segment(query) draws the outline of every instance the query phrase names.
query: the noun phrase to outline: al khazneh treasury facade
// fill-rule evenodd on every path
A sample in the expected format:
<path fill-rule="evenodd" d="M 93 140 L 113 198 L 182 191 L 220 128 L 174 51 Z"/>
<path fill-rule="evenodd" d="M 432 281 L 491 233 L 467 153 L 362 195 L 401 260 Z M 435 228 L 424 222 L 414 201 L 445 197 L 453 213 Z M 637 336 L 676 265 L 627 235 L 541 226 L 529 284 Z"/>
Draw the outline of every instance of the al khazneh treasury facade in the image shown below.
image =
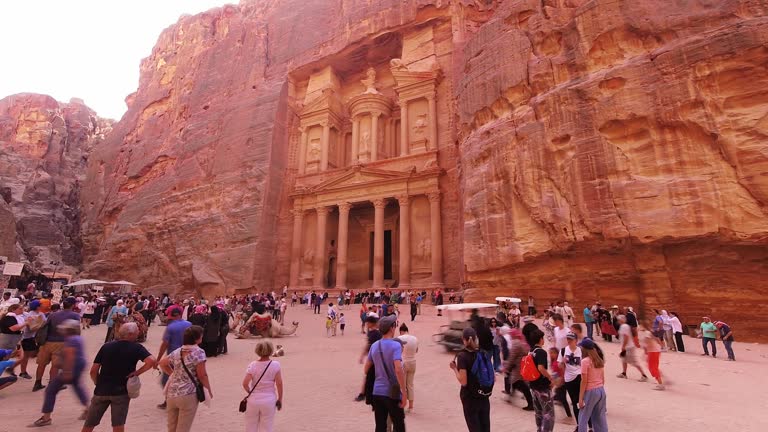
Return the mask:
<path fill-rule="evenodd" d="M 291 167 L 284 207 L 290 208 L 290 216 L 282 219 L 283 240 L 290 238 L 290 248 L 281 248 L 278 258 L 288 270 L 286 282 L 291 289 L 373 289 L 391 287 L 410 289 L 457 287 L 459 283 L 457 233 L 456 183 L 452 174 L 456 165 L 453 141 L 450 129 L 450 81 L 442 71 L 450 66 L 451 49 L 450 24 L 429 24 L 422 27 L 391 33 L 350 48 L 323 61 L 291 72 L 292 119 L 289 123 L 290 143 L 289 162 Z"/>

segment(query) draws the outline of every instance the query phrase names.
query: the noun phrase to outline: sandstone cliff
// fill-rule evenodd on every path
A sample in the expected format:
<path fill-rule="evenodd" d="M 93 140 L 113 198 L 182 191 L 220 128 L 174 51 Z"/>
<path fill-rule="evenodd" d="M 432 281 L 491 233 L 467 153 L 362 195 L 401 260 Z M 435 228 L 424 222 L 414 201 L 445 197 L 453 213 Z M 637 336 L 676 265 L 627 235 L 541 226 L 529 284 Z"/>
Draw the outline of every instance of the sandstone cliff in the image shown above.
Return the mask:
<path fill-rule="evenodd" d="M 353 62 L 365 63 L 372 57 L 360 44 L 386 46 L 387 33 L 432 22 L 449 22 L 451 68 L 442 70 L 449 90 L 449 111 L 439 125 L 455 144 L 440 148 L 441 157 L 458 161 L 445 177 L 459 185 L 443 202 L 456 216 L 443 224 L 455 239 L 450 265 L 459 269 L 469 298 L 486 299 L 499 294 L 536 297 L 542 303 L 566 297 L 580 307 L 598 298 L 605 303 L 676 309 L 692 324 L 704 313 L 735 322 L 747 333 L 766 328 L 739 318 L 742 310 L 766 305 L 768 167 L 766 73 L 768 64 L 766 4 L 757 0 L 692 1 L 688 2 L 591 0 L 383 1 L 309 2 L 291 0 L 242 2 L 182 20 L 164 31 L 151 55 L 142 62 L 139 90 L 128 98 L 129 111 L 91 159 L 82 198 L 86 263 L 92 276 L 133 278 L 145 287 L 216 293 L 236 288 L 273 287 L 285 281 L 291 229 L 287 190 L 294 177 L 288 143 L 295 139 L 295 110 L 290 73 L 342 52 Z"/>
<path fill-rule="evenodd" d="M 542 303 L 565 297 L 581 308 L 596 298 L 606 303 L 678 310 L 689 324 L 697 324 L 703 314 L 738 323 L 743 332 L 758 332 L 765 324 L 740 318 L 746 309 L 766 307 L 768 256 L 768 177 L 768 97 L 763 89 L 768 82 L 768 24 L 766 3 L 759 1 L 528 1 L 503 2 L 492 18 L 469 39 L 463 50 L 463 76 L 455 94 L 462 125 L 459 138 L 462 169 L 481 175 L 462 176 L 465 276 L 475 295 L 532 294 Z"/>
<path fill-rule="evenodd" d="M 68 103 L 61 103 L 48 96 L 35 94 L 19 94 L 0 99 L 0 213 L 0 254 L 14 260 L 25 259 L 38 271 L 51 271 L 56 267 L 63 273 L 76 273 L 82 265 L 79 211 L 79 188 L 84 179 L 88 155 L 110 129 L 111 121 L 101 119 L 81 101 L 73 99 Z"/>

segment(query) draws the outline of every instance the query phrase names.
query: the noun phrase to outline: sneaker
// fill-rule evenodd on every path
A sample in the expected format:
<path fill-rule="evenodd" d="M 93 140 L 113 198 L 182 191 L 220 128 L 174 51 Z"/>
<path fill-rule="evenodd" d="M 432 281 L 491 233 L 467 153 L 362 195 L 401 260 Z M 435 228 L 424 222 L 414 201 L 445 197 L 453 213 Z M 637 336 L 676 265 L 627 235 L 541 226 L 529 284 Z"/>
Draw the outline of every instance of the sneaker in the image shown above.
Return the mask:
<path fill-rule="evenodd" d="M 46 386 L 43 385 L 38 383 L 35 383 L 32 389 L 33 393 L 34 392 L 44 389 Z"/>
<path fill-rule="evenodd" d="M 47 426 L 52 424 L 52 420 L 49 418 L 50 419 L 45 419 L 41 417 L 33 423 L 32 427 L 40 427 Z"/>
<path fill-rule="evenodd" d="M 17 374 L 12 370 L 8 369 L 7 372 L 8 375 L 12 377 L 17 377 Z"/>
<path fill-rule="evenodd" d="M 625 373 L 621 373 L 617 375 L 617 378 L 627 379 L 627 375 Z"/>
<path fill-rule="evenodd" d="M 704 354 L 701 354 L 701 356 L 707 356 L 710 354 L 706 353 L 702 353 Z"/>
<path fill-rule="evenodd" d="M 361 393 L 362 394 L 358 394 L 358 395 L 354 400 L 354 401 L 359 402 L 365 400 L 365 395 Z"/>
<path fill-rule="evenodd" d="M 162 409 L 166 409 L 167 407 L 167 402 L 165 401 L 162 403 L 157 405 L 157 408 Z"/>
<path fill-rule="evenodd" d="M 641 377 L 639 381 L 641 382 L 645 382 L 648 381 L 648 377 L 644 375 L 644 376 Z"/>
<path fill-rule="evenodd" d="M 661 391 L 665 390 L 665 386 L 663 384 L 659 384 L 654 387 L 654 390 L 658 390 Z"/>
<path fill-rule="evenodd" d="M 26 379 L 32 379 L 32 376 L 30 375 L 26 372 L 23 372 L 19 374 L 19 377 Z"/>
<path fill-rule="evenodd" d="M 528 406 L 521 408 L 525 411 L 534 411 L 534 407 L 529 405 L 530 406 Z"/>

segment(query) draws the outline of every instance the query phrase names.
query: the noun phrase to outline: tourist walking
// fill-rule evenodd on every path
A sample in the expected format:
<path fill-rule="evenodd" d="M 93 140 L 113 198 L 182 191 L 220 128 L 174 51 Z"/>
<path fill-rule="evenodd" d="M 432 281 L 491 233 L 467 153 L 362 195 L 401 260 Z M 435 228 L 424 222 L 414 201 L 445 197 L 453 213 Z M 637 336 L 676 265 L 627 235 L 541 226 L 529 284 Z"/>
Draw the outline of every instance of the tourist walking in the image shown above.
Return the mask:
<path fill-rule="evenodd" d="M 416 370 L 416 355 L 418 352 L 419 346 L 419 342 L 416 336 L 409 334 L 409 330 L 406 324 L 404 322 L 399 328 L 399 335 L 397 339 L 403 342 L 402 352 L 406 386 L 406 390 L 408 402 L 408 412 L 412 411 L 414 407 L 414 397 L 415 393 L 414 386 L 414 378 Z"/>
<path fill-rule="evenodd" d="M 677 351 L 674 339 L 674 333 L 672 325 L 670 321 L 670 316 L 666 310 L 662 310 L 661 313 L 662 320 L 663 340 L 667 347 L 671 351 Z"/>
<path fill-rule="evenodd" d="M 594 320 L 591 308 L 588 305 L 584 307 L 583 314 L 584 319 L 587 329 L 587 338 L 588 336 L 591 340 L 593 336 L 593 326 Z"/>
<path fill-rule="evenodd" d="M 397 319 L 394 315 L 381 317 L 378 323 L 382 338 L 371 346 L 364 369 L 366 374 L 373 367 L 375 376 L 372 395 L 372 403 L 374 411 L 376 432 L 386 432 L 388 418 L 392 421 L 393 432 L 405 432 L 404 411 L 407 401 L 407 389 L 402 357 L 402 345 L 397 341 L 393 340 Z"/>
<path fill-rule="evenodd" d="M 32 389 L 33 393 L 46 387 L 42 385 L 42 378 L 48 365 L 51 365 L 49 376 L 51 381 L 55 378 L 61 367 L 60 361 L 61 357 L 60 352 L 64 345 L 66 338 L 59 330 L 60 325 L 67 320 L 80 320 L 80 315 L 72 310 L 76 300 L 72 297 L 68 297 L 63 300 L 63 309 L 50 314 L 47 320 L 48 324 L 47 331 L 40 335 L 36 339 L 40 346 L 36 362 L 37 362 L 35 381 Z"/>
<path fill-rule="evenodd" d="M 46 323 L 46 316 L 38 310 L 41 304 L 39 300 L 32 300 L 29 305 L 29 311 L 24 314 L 24 321 L 26 325 L 25 329 L 23 330 L 21 344 L 23 352 L 23 356 L 20 363 L 21 372 L 18 376 L 25 379 L 33 379 L 27 369 L 29 361 L 32 357 L 36 356 L 39 349 L 36 340 L 37 331 Z"/>
<path fill-rule="evenodd" d="M 491 318 L 489 326 L 493 337 L 492 357 L 493 367 L 496 372 L 500 372 L 502 368 L 501 352 L 502 340 L 503 338 L 501 334 L 500 329 L 498 322 L 496 318 Z"/>
<path fill-rule="evenodd" d="M 563 316 L 565 323 L 566 327 L 570 327 L 574 322 L 574 312 L 572 308 L 570 307 L 569 302 L 568 303 L 567 301 L 563 303 L 562 311 L 563 309 Z"/>
<path fill-rule="evenodd" d="M 168 432 L 188 432 L 192 430 L 192 426 L 199 402 L 197 388 L 201 385 L 208 390 L 208 398 L 213 399 L 212 391 L 206 369 L 206 356 L 204 350 L 197 346 L 202 342 L 203 330 L 200 326 L 190 326 L 183 331 L 183 346 L 173 351 L 159 362 L 159 367 L 169 378 L 164 391 L 167 403 L 167 422 Z"/>
<path fill-rule="evenodd" d="M 535 316 L 536 312 L 535 305 L 534 297 L 533 296 L 529 296 L 527 302 L 527 315 L 531 316 Z"/>
<path fill-rule="evenodd" d="M 682 324 L 677 313 L 675 312 L 670 312 L 669 322 L 672 328 L 676 349 L 679 352 L 685 352 L 685 348 L 683 340 L 683 329 Z"/>
<path fill-rule="evenodd" d="M 730 327 L 725 323 L 721 321 L 716 321 L 715 325 L 719 332 L 724 346 L 726 350 L 728 357 L 728 361 L 735 361 L 735 355 L 732 348 L 732 344 L 734 340 L 732 331 Z"/>
<path fill-rule="evenodd" d="M 530 351 L 529 346 L 520 330 L 516 328 L 510 329 L 506 326 L 502 328 L 502 335 L 508 347 L 508 351 L 507 356 L 504 362 L 503 370 L 505 374 L 505 387 L 504 391 L 507 395 L 507 402 L 511 404 L 515 389 L 522 392 L 528 404 L 522 410 L 529 411 L 534 411 L 532 395 L 528 384 L 522 379 L 520 371 L 520 363 L 522 359 Z M 508 335 L 504 334 L 508 331 Z"/>
<path fill-rule="evenodd" d="M 559 351 L 557 362 L 563 366 L 563 372 L 564 388 L 567 394 L 570 398 L 574 416 L 578 422 L 579 416 L 579 403 L 581 383 L 582 380 L 581 373 L 582 349 L 577 345 L 577 336 L 574 332 L 567 335 L 567 341 L 568 345 Z"/>
<path fill-rule="evenodd" d="M 79 420 L 85 419 L 88 403 L 88 398 L 81 379 L 86 366 L 83 340 L 80 335 L 81 321 L 71 319 L 63 322 L 58 326 L 58 332 L 66 338 L 61 353 L 62 360 L 60 373 L 50 381 L 46 389 L 43 406 L 41 411 L 43 415 L 32 424 L 37 427 L 47 426 L 52 423 L 51 416 L 55 405 L 57 394 L 67 385 L 71 386 L 83 406 L 84 410 Z"/>
<path fill-rule="evenodd" d="M 554 314 L 550 319 L 550 325 L 553 325 L 553 331 L 554 345 L 558 351 L 566 347 L 567 345 L 567 336 L 570 330 L 565 324 L 563 316 L 559 314 Z"/>
<path fill-rule="evenodd" d="M 712 350 L 712 358 L 716 357 L 717 350 L 716 345 L 717 329 L 716 327 L 709 317 L 703 317 L 703 322 L 699 325 L 702 333 L 702 338 L 703 356 L 709 356 L 708 345 L 710 343 Z"/>
<path fill-rule="evenodd" d="M 117 336 L 118 340 L 107 343 L 101 347 L 90 370 L 90 375 L 95 384 L 94 394 L 89 405 L 84 425 L 81 432 L 91 432 L 100 422 L 107 409 L 111 408 L 111 423 L 113 432 L 123 432 L 127 417 L 130 401 L 127 388 L 127 382 L 129 378 L 139 376 L 153 368 L 156 362 L 149 352 L 140 344 L 136 342 L 140 332 L 137 323 L 129 322 L 120 326 Z M 136 370 L 136 364 L 140 361 L 144 362 L 142 367 Z"/>
<path fill-rule="evenodd" d="M 281 410 L 283 397 L 283 383 L 280 362 L 269 359 L 274 352 L 274 347 L 270 341 L 262 340 L 257 343 L 255 350 L 258 360 L 251 362 L 247 368 L 242 385 L 247 394 L 247 408 L 245 414 L 245 420 L 246 432 L 272 432 L 275 414 L 277 410 Z"/>
<path fill-rule="evenodd" d="M 9 350 L 13 351 L 17 349 L 18 345 L 22 340 L 23 332 L 27 327 L 23 317 L 21 304 L 17 303 L 12 303 L 7 307 L 7 312 L 0 321 L 0 349 Z M 13 367 L 8 369 L 10 375 L 14 376 Z"/>
<path fill-rule="evenodd" d="M 490 407 L 489 398 L 491 394 L 490 390 L 481 385 L 475 373 L 475 367 L 479 355 L 488 355 L 481 352 L 476 331 L 471 327 L 463 329 L 462 340 L 465 347 L 450 364 L 450 368 L 454 371 L 456 378 L 461 385 L 460 394 L 465 421 L 469 432 L 490 432 Z M 487 365 L 492 368 L 491 364 Z"/>
<path fill-rule="evenodd" d="M 638 337 L 645 351 L 647 359 L 647 366 L 650 374 L 658 383 L 654 390 L 664 390 L 665 388 L 663 378 L 660 369 L 660 357 L 662 349 L 660 340 L 649 330 L 649 326 L 647 321 L 643 320 L 642 327 L 639 331 Z"/>
<path fill-rule="evenodd" d="M 553 380 L 548 370 L 548 352 L 543 348 L 545 341 L 545 336 L 543 332 L 537 329 L 531 333 L 531 340 L 535 342 L 531 354 L 540 375 L 536 380 L 530 382 L 529 385 L 532 393 L 535 412 L 535 419 L 537 428 L 537 432 L 553 432 L 555 421 L 554 403 L 551 389 Z"/>
<path fill-rule="evenodd" d="M 21 361 L 17 358 L 19 354 L 18 350 L 14 350 L 0 349 L 0 390 L 1 390 L 10 386 L 17 382 L 18 377 L 14 375 L 8 376 L 2 376 L 5 371 L 10 368 L 11 370 Z"/>
<path fill-rule="evenodd" d="M 579 398 L 578 432 L 587 432 L 591 430 L 595 432 L 608 432 L 606 415 L 607 409 L 607 401 L 604 386 L 604 359 L 601 355 L 596 344 L 589 338 L 585 338 L 579 343 L 583 356 L 581 363 L 581 378 Z"/>
<path fill-rule="evenodd" d="M 641 374 L 641 382 L 647 381 L 647 377 L 640 363 L 638 350 L 639 346 L 639 342 L 635 333 L 637 330 L 626 323 L 626 317 L 620 314 L 617 318 L 620 324 L 619 331 L 619 335 L 621 346 L 620 356 L 622 360 L 622 372 L 616 377 L 626 379 L 627 377 L 627 369 L 629 364 L 635 367 Z"/>
<path fill-rule="evenodd" d="M 169 312 L 167 324 L 162 338 L 162 342 L 156 358 L 158 364 L 162 361 L 164 356 L 173 352 L 182 347 L 184 343 L 184 331 L 193 325 L 189 322 L 181 319 L 182 311 L 178 308 L 172 308 Z M 170 376 L 161 370 L 162 374 L 161 381 L 162 386 L 165 387 Z M 164 401 L 156 407 L 163 409 L 167 408 L 167 401 Z"/>

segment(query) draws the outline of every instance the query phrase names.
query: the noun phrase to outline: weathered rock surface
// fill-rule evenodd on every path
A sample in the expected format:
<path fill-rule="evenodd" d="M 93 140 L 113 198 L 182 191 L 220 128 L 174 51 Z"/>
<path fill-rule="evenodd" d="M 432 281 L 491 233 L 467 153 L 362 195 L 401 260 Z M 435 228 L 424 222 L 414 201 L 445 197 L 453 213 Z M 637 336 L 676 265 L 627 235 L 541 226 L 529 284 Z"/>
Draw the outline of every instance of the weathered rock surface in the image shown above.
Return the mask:
<path fill-rule="evenodd" d="M 737 323 L 742 331 L 765 334 L 765 323 L 747 322 L 738 314 L 746 308 L 766 306 L 768 259 L 766 205 L 768 201 L 768 98 L 765 91 L 768 65 L 766 3 L 758 0 L 701 0 L 696 2 L 584 0 L 309 2 L 291 0 L 243 2 L 183 19 L 162 34 L 151 56 L 142 62 L 139 90 L 128 99 L 129 111 L 91 158 L 82 197 L 86 262 L 91 275 L 125 277 L 151 288 L 217 293 L 238 288 L 270 288 L 283 283 L 291 235 L 288 190 L 293 181 L 288 147 L 295 111 L 290 72 L 344 51 L 353 61 L 365 63 L 371 54 L 355 46 L 391 31 L 436 20 L 451 21 L 453 49 L 440 54 L 453 56 L 453 69 L 441 71 L 452 88 L 450 111 L 439 122 L 441 130 L 449 129 L 457 147 L 440 149 L 442 159 L 455 159 L 459 168 L 446 173 L 461 186 L 444 200 L 444 210 L 453 208 L 456 242 L 450 242 L 460 260 L 445 265 L 459 268 L 470 298 L 487 299 L 498 294 L 535 295 L 540 304 L 565 297 L 581 306 L 598 298 L 605 303 L 676 309 L 692 324 L 704 313 Z"/>
<path fill-rule="evenodd" d="M 461 122 L 460 141 L 462 169 L 478 175 L 462 176 L 465 274 L 477 297 L 492 294 L 533 294 L 542 302 L 566 297 L 581 307 L 597 298 L 609 303 L 678 310 L 689 324 L 697 324 L 703 314 L 738 323 L 741 331 L 764 334 L 765 324 L 741 318 L 745 308 L 766 306 L 768 255 L 768 141 L 768 98 L 762 89 L 768 82 L 768 21 L 765 1 L 638 2 L 620 1 L 511 1 L 498 6 L 492 19 L 467 41 L 463 54 L 464 75 L 455 93 Z"/>
<path fill-rule="evenodd" d="M 13 260 L 26 259 L 37 271 L 51 271 L 55 267 L 66 273 L 77 272 L 82 265 L 79 211 L 79 188 L 84 179 L 88 155 L 110 129 L 111 121 L 101 119 L 81 101 L 74 99 L 67 103 L 61 103 L 48 96 L 36 94 L 19 94 L 0 99 L 0 202 L 0 254 Z"/>

